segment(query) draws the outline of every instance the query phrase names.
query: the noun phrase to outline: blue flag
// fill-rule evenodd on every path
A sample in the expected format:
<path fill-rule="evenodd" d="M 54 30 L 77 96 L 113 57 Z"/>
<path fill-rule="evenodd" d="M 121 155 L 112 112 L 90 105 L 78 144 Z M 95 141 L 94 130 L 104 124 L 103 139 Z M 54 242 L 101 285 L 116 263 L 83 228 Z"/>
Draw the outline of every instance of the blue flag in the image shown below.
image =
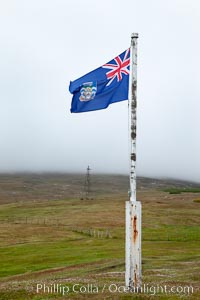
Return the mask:
<path fill-rule="evenodd" d="M 115 58 L 102 66 L 96 69 L 76 80 L 70 83 L 69 90 L 73 95 L 71 106 L 71 112 L 74 113 L 84 112 L 103 109 L 107 108 L 110 104 L 128 99 L 129 80 L 130 60 L 130 49 L 128 49 Z"/>

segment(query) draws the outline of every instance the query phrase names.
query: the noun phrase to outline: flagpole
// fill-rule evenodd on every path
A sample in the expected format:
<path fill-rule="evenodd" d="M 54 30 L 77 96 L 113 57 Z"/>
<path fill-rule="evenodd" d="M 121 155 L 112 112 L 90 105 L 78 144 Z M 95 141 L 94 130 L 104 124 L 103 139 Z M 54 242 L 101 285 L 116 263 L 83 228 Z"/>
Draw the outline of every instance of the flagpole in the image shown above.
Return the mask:
<path fill-rule="evenodd" d="M 130 149 L 130 197 L 129 201 L 126 201 L 126 264 L 125 281 L 126 287 L 132 290 L 135 289 L 139 290 L 141 287 L 141 203 L 136 200 L 136 118 L 137 96 L 137 44 L 138 34 L 134 32 L 131 36 L 131 52 L 130 56 L 131 60 L 130 66 L 129 97 L 129 127 Z"/>

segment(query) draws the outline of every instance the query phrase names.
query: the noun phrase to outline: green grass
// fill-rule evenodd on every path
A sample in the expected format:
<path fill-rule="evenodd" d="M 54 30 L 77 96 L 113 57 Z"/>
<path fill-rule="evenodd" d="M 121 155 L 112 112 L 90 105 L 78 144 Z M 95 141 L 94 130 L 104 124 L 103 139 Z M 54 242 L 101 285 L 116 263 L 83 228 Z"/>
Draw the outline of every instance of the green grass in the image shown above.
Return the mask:
<path fill-rule="evenodd" d="M 163 190 L 164 192 L 168 192 L 170 194 L 174 194 L 189 193 L 200 193 L 200 188 L 168 188 Z"/>
<path fill-rule="evenodd" d="M 66 240 L 49 243 L 29 244 L 5 247 L 0 249 L 1 263 L 1 269 L 0 276 L 2 277 L 31 272 L 47 269 L 65 266 L 70 266 L 76 264 L 93 262 L 105 259 L 110 259 L 114 256 L 117 258 L 122 258 L 124 253 L 124 249 L 122 246 L 116 253 L 117 241 L 115 240 L 108 240 L 104 241 L 86 238 L 81 238 L 74 237 L 74 240 Z M 13 264 L 13 259 L 15 263 Z"/>
<path fill-rule="evenodd" d="M 190 226 L 182 225 L 162 225 L 160 224 L 153 228 L 152 227 L 148 228 L 148 227 L 143 228 L 143 240 L 160 241 L 200 241 L 200 226 L 188 225 Z"/>
<path fill-rule="evenodd" d="M 192 201 L 196 202 L 194 203 L 200 203 L 200 199 L 196 199 Z"/>

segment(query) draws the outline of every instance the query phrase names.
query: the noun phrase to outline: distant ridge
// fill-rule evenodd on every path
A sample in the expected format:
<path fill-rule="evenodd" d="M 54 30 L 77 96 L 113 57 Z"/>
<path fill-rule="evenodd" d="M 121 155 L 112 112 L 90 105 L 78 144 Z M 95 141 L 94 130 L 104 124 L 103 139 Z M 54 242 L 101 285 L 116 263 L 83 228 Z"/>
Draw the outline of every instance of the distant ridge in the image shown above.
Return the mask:
<path fill-rule="evenodd" d="M 200 183 L 192 182 L 184 180 L 167 178 L 155 178 L 141 177 L 137 177 L 137 182 L 138 188 L 144 187 L 142 188 L 148 188 L 152 187 L 157 188 L 176 187 L 191 187 L 189 188 L 193 187 L 195 188 L 200 187 Z"/>

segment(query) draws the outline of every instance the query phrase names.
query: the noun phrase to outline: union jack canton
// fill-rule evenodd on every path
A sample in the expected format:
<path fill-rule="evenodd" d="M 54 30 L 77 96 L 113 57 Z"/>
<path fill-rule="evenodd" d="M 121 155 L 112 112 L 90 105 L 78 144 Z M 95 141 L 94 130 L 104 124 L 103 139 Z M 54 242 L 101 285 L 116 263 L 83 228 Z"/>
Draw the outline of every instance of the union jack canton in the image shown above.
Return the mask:
<path fill-rule="evenodd" d="M 121 101 L 127 100 L 128 98 L 129 75 L 130 69 L 130 49 L 128 49 L 107 63 L 76 80 L 71 82 L 70 81 L 69 90 L 73 95 L 71 107 L 71 112 L 74 113 L 84 112 L 103 109 L 107 108 L 110 104 Z"/>

